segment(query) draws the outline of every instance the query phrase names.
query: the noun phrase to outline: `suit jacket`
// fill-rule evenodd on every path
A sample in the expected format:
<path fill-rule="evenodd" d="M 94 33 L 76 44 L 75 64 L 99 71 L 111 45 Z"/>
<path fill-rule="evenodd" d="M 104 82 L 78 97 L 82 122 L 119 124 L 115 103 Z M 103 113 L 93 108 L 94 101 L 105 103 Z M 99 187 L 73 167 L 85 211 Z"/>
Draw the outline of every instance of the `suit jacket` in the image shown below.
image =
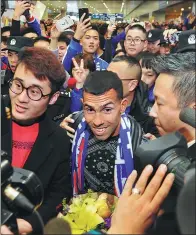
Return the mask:
<path fill-rule="evenodd" d="M 61 203 L 63 198 L 70 198 L 72 193 L 71 184 L 70 157 L 70 142 L 65 131 L 57 125 L 45 115 L 43 115 L 40 121 L 39 133 L 35 143 L 29 156 L 23 168 L 32 171 L 38 176 L 41 181 L 43 185 L 44 191 L 44 200 L 41 206 L 38 210 L 45 224 L 51 218 L 56 216 L 56 207 Z M 2 136 L 2 150 L 6 151 L 9 155 L 8 159 L 11 163 L 11 122 L 9 123 L 10 130 Z M 23 218 L 28 221 L 29 221 L 33 228 L 33 231 L 37 231 L 38 227 L 36 227 L 37 223 L 36 217 L 33 215 Z"/>
<path fill-rule="evenodd" d="M 136 87 L 134 98 L 131 105 L 131 109 L 129 115 L 133 116 L 143 129 L 145 133 L 150 133 L 156 136 L 157 137 L 159 137 L 159 134 L 157 129 L 154 123 L 154 118 L 150 117 L 148 112 L 151 105 L 148 99 L 148 88 L 146 84 L 144 82 L 140 81 L 140 82 L 137 88 Z"/>

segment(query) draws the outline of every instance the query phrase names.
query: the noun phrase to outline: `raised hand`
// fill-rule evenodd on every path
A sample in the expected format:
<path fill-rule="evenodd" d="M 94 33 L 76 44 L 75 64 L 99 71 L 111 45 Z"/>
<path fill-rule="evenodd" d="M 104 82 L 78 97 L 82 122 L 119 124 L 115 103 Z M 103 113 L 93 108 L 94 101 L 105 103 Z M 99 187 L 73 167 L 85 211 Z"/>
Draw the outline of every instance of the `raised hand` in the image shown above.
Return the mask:
<path fill-rule="evenodd" d="M 88 18 L 84 20 L 84 18 L 86 14 L 87 13 L 84 13 L 81 18 L 77 24 L 76 33 L 75 31 L 74 37 L 75 39 L 80 40 L 88 30 L 89 30 L 93 27 L 91 27 L 90 18 Z"/>
<path fill-rule="evenodd" d="M 51 28 L 51 34 L 50 35 L 51 39 L 57 39 L 60 35 L 61 31 L 60 33 L 56 27 L 55 23 Z"/>
<path fill-rule="evenodd" d="M 61 127 L 67 131 L 67 135 L 72 139 L 74 138 L 75 130 L 69 126 L 69 124 L 73 124 L 74 122 L 75 121 L 71 118 L 72 114 L 71 114 L 65 118 L 60 124 L 60 128 Z"/>
<path fill-rule="evenodd" d="M 24 1 L 16 1 L 14 13 L 13 18 L 15 20 L 20 20 L 20 16 L 26 11 L 24 10 L 30 9 L 31 6 L 28 2 Z"/>
<path fill-rule="evenodd" d="M 107 30 L 107 37 L 111 37 L 113 33 L 116 29 L 116 25 L 112 24 L 109 24 Z"/>
<path fill-rule="evenodd" d="M 77 82 L 76 84 L 80 84 L 82 87 L 84 83 L 89 72 L 89 70 L 85 69 L 84 68 L 84 62 L 82 58 L 79 66 L 78 64 L 75 59 L 76 58 L 72 58 L 73 64 L 74 64 L 74 68 L 72 70 L 73 77 L 75 78 Z"/>
<path fill-rule="evenodd" d="M 133 171 L 129 177 L 124 188 L 123 192 L 118 201 L 117 206 L 112 217 L 112 225 L 107 234 L 144 234 L 146 230 L 151 226 L 154 220 L 160 209 L 160 207 L 167 196 L 171 188 L 174 181 L 174 175 L 171 173 L 166 176 L 167 169 L 166 165 L 160 165 L 154 176 L 148 184 L 148 181 L 153 171 L 153 167 L 149 164 L 143 171 L 135 185 L 135 183 L 137 176 L 137 172 Z"/>

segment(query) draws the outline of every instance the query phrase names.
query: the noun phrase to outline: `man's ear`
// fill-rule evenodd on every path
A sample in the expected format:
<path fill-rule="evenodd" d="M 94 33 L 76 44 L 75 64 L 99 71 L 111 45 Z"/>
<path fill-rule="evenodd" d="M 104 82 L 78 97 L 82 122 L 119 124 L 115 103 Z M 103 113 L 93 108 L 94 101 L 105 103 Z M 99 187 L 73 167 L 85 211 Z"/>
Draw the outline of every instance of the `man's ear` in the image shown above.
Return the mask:
<path fill-rule="evenodd" d="M 133 80 L 131 81 L 130 81 L 128 85 L 130 93 L 132 91 L 134 91 L 138 84 L 138 80 Z"/>
<path fill-rule="evenodd" d="M 121 114 L 125 112 L 126 109 L 128 104 L 128 101 L 125 97 L 121 102 Z"/>
<path fill-rule="evenodd" d="M 53 105 L 57 100 L 60 94 L 60 92 L 59 91 L 55 93 L 51 98 L 49 102 L 49 105 Z"/>

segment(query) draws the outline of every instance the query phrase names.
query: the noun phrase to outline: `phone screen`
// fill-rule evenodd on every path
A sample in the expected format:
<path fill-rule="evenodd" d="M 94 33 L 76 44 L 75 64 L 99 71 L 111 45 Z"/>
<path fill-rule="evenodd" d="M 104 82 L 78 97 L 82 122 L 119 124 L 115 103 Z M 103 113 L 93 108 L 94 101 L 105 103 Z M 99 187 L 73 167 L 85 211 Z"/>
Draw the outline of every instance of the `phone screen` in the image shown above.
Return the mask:
<path fill-rule="evenodd" d="M 84 13 L 86 13 L 85 18 L 84 16 L 84 20 L 88 18 L 89 18 L 89 9 L 87 8 L 79 8 L 79 20 L 81 18 Z"/>

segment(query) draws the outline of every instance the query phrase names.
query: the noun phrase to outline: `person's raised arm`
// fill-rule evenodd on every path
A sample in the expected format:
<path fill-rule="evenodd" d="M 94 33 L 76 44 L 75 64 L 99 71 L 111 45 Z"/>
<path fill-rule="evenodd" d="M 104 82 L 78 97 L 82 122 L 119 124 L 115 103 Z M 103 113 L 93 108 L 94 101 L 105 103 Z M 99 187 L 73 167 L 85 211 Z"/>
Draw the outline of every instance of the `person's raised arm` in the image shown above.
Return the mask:
<path fill-rule="evenodd" d="M 26 10 L 30 9 L 30 4 L 28 2 L 24 1 L 16 1 L 15 8 L 12 20 L 12 24 L 10 32 L 11 37 L 12 36 L 20 36 L 20 17 L 22 16 L 25 11 Z"/>
<path fill-rule="evenodd" d="M 80 20 L 77 24 L 76 32 L 75 32 L 74 36 L 69 45 L 65 56 L 62 63 L 63 63 L 65 70 L 69 72 L 71 67 L 72 59 L 74 57 L 78 54 L 82 52 L 82 48 L 80 44 L 80 41 L 81 39 L 87 31 L 91 29 L 92 27 L 91 28 L 90 18 L 88 18 L 84 20 L 85 14 L 86 13 L 84 13 Z"/>

